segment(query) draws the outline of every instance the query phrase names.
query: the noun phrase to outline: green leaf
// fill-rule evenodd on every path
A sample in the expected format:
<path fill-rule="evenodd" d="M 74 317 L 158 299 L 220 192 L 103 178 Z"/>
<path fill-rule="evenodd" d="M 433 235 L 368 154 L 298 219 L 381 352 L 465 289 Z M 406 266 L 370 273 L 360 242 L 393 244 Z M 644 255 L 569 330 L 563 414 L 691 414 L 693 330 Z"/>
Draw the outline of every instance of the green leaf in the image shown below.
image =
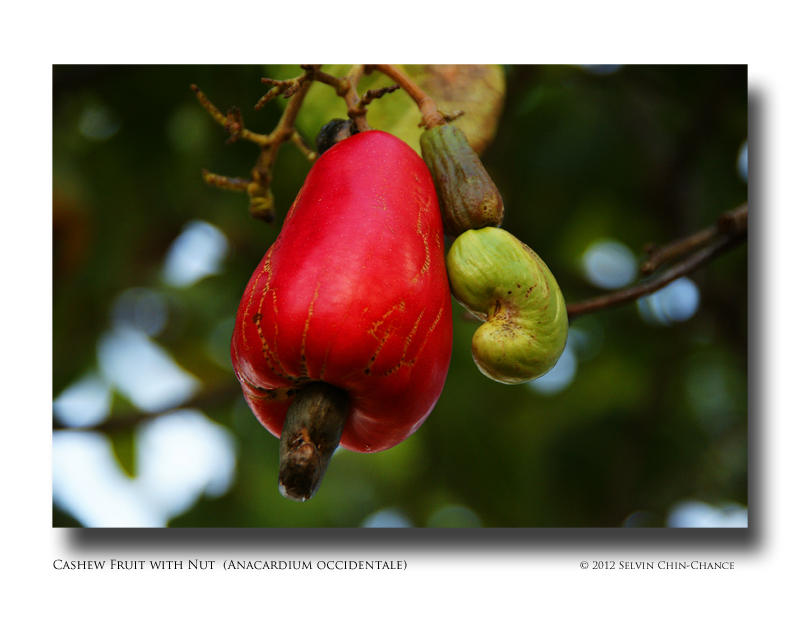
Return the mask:
<path fill-rule="evenodd" d="M 132 429 L 123 431 L 114 432 L 109 435 L 114 455 L 123 471 L 131 478 L 135 478 L 136 474 L 136 468 L 135 433 Z"/>
<path fill-rule="evenodd" d="M 112 431 L 106 434 L 111 443 L 113 453 L 120 466 L 127 476 L 133 479 L 136 475 L 135 442 L 135 431 L 132 423 L 131 427 Z M 134 413 L 135 408 L 131 402 L 118 391 L 112 387 L 110 407 L 110 418 L 117 419 L 125 418 Z"/>

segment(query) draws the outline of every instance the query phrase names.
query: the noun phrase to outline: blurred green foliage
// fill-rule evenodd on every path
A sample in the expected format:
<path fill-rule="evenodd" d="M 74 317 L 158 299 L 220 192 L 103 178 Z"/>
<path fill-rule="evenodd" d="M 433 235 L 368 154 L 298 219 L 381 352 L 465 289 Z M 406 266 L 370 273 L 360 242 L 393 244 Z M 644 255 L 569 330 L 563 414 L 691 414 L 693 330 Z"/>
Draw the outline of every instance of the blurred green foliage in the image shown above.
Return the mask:
<path fill-rule="evenodd" d="M 53 388 L 56 396 L 85 373 L 98 368 L 97 343 L 111 325 L 111 306 L 120 293 L 133 286 L 157 290 L 166 299 L 168 320 L 154 340 L 203 385 L 193 405 L 231 431 L 237 444 L 237 472 L 229 491 L 218 497 L 203 498 L 168 523 L 173 526 L 358 526 L 373 512 L 389 508 L 403 514 L 412 525 L 561 526 L 620 526 L 633 513 L 644 512 L 650 525 L 663 525 L 670 507 L 682 499 L 747 504 L 747 249 L 741 246 L 690 276 L 700 290 L 700 307 L 690 319 L 667 326 L 645 322 L 633 304 L 576 319 L 584 345 L 576 347 L 577 372 L 566 389 L 547 395 L 524 385 L 509 387 L 484 379 L 471 361 L 470 340 L 475 327 L 455 304 L 453 361 L 441 399 L 421 430 L 396 448 L 372 455 L 338 451 L 316 498 L 302 505 L 280 498 L 276 483 L 278 441 L 263 430 L 244 404 L 226 352 L 235 311 L 249 275 L 278 232 L 279 224 L 310 166 L 291 145 L 281 150 L 273 184 L 279 223 L 268 225 L 248 217 L 246 196 L 208 188 L 200 180 L 200 169 L 247 177 L 258 150 L 250 143 L 225 144 L 226 134 L 198 105 L 188 86 L 196 82 L 221 109 L 239 105 L 249 128 L 267 132 L 276 124 L 281 107 L 274 103 L 256 114 L 250 107 L 264 92 L 265 67 L 146 66 L 56 67 L 53 72 L 53 173 L 54 205 Z M 507 98 L 496 136 L 482 158 L 503 194 L 507 213 L 504 227 L 534 248 L 557 276 L 568 302 L 600 294 L 583 275 L 581 256 L 597 239 L 612 238 L 639 254 L 648 242 L 663 243 L 713 223 L 719 214 L 747 200 L 747 184 L 738 171 L 736 159 L 747 138 L 747 75 L 745 67 L 624 66 L 607 74 L 573 66 L 507 66 Z M 204 220 L 224 232 L 230 247 L 221 272 L 184 288 L 167 285 L 161 277 L 166 252 L 188 221 Z M 123 469 L 136 476 L 134 432 L 127 420 L 140 413 L 117 391 L 105 425 Z M 54 526 L 74 526 L 77 520 L 55 506 Z"/>

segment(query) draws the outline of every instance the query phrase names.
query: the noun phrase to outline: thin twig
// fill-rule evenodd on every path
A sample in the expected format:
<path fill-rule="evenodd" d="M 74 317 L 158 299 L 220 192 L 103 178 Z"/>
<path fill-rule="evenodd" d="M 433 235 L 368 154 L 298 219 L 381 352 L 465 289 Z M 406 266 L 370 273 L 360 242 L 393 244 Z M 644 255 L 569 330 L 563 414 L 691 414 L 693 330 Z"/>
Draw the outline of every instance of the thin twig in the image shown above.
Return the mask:
<path fill-rule="evenodd" d="M 370 129 L 366 119 L 366 109 L 360 105 L 360 98 L 357 91 L 358 82 L 364 74 L 365 69 L 364 65 L 353 65 L 348 73 L 343 79 L 345 90 L 343 97 L 348 109 L 348 117 L 352 119 L 359 132 L 364 132 Z"/>
<path fill-rule="evenodd" d="M 228 114 L 222 114 L 219 110 L 196 85 L 192 83 L 191 87 L 201 105 L 205 108 L 216 122 L 228 130 L 232 139 L 236 139 L 241 138 L 259 145 L 263 147 L 270 144 L 270 137 L 259 133 L 253 132 L 245 128 L 241 119 L 241 114 L 236 108 L 232 108 Z"/>
<path fill-rule="evenodd" d="M 419 108 L 422 115 L 422 124 L 427 129 L 441 125 L 446 124 L 446 118 L 438 109 L 434 100 L 426 93 L 407 75 L 398 67 L 394 65 L 377 64 L 371 67 L 381 72 L 394 81 L 413 99 Z"/>
<path fill-rule="evenodd" d="M 311 79 L 302 81 L 290 99 L 275 129 L 270 133 L 270 137 L 274 140 L 280 139 L 283 140 L 288 139 L 294 131 L 294 127 L 297 115 L 311 84 Z"/>
<path fill-rule="evenodd" d="M 308 68 L 313 71 L 312 76 L 314 80 L 333 87 L 338 96 L 344 96 L 347 86 L 343 82 L 341 78 L 332 75 L 321 70 L 319 64 Z"/>
<path fill-rule="evenodd" d="M 396 91 L 401 88 L 397 83 L 392 85 L 378 89 L 370 89 L 365 92 L 358 104 L 359 108 L 364 108 L 373 101 L 382 97 L 386 94 Z"/>
<path fill-rule="evenodd" d="M 273 87 L 255 103 L 254 109 L 259 110 L 274 98 L 280 95 L 288 99 L 296 93 L 304 82 L 310 80 L 313 73 L 313 69 L 309 69 L 303 74 L 296 78 L 285 80 L 277 80 L 266 77 L 261 77 L 261 82 Z"/>
<path fill-rule="evenodd" d="M 640 272 L 645 275 L 652 273 L 661 266 L 689 253 L 709 244 L 721 234 L 728 234 L 746 228 L 747 222 L 747 203 L 738 208 L 727 212 L 720 216 L 716 224 L 681 239 L 672 242 L 660 247 L 648 249 L 648 259 L 641 265 Z"/>
<path fill-rule="evenodd" d="M 241 113 L 237 108 L 232 108 L 224 116 L 195 84 L 191 86 L 199 102 L 218 123 L 225 127 L 230 135 L 229 142 L 242 138 L 258 144 L 261 149 L 255 165 L 251 171 L 251 181 L 240 178 L 231 178 L 203 170 L 203 179 L 208 185 L 235 191 L 246 192 L 250 198 L 250 213 L 258 218 L 270 221 L 274 218 L 272 197 L 269 188 L 272 178 L 272 171 L 280 148 L 286 141 L 292 141 L 309 161 L 313 161 L 316 156 L 305 144 L 296 129 L 295 124 L 298 113 L 318 67 L 314 65 L 303 66 L 304 73 L 298 77 L 288 80 L 276 80 L 264 77 L 261 81 L 273 87 L 256 104 L 257 109 L 279 94 L 290 98 L 275 128 L 267 135 L 255 133 L 246 129 Z"/>
<path fill-rule="evenodd" d="M 228 177 L 210 172 L 204 169 L 201 173 L 204 180 L 208 185 L 233 191 L 246 192 L 251 181 L 243 178 Z"/>
<path fill-rule="evenodd" d="M 271 142 L 271 147 L 267 149 L 266 162 L 270 172 L 274 165 L 277 155 L 278 150 L 283 143 L 293 138 L 296 132 L 295 125 L 296 118 L 302 105 L 304 99 L 312 82 L 308 79 L 303 81 L 290 99 L 276 127 L 269 135 Z"/>
<path fill-rule="evenodd" d="M 567 312 L 570 319 L 599 310 L 618 306 L 630 302 L 659 290 L 675 280 L 692 272 L 721 254 L 744 242 L 747 236 L 747 205 L 724 214 L 720 219 L 723 223 L 718 223 L 710 240 L 706 239 L 705 244 L 684 259 L 653 277 L 635 284 L 627 288 L 588 300 L 567 304 Z M 667 247 L 697 247 L 699 233 L 671 244 Z M 706 238 L 707 234 L 703 230 L 702 238 Z"/>
<path fill-rule="evenodd" d="M 308 146 L 305 142 L 300 134 L 295 130 L 291 137 L 292 142 L 309 162 L 315 161 L 317 157 L 317 153 Z"/>
<path fill-rule="evenodd" d="M 100 432 L 108 435 L 132 429 L 142 423 L 186 409 L 196 409 L 205 410 L 219 406 L 238 396 L 239 391 L 234 382 L 204 390 L 179 406 L 171 406 L 151 412 L 143 412 L 135 408 L 114 411 L 113 415 L 97 425 L 76 427 L 67 426 L 54 419 L 52 427 L 53 431 L 63 430 Z"/>
<path fill-rule="evenodd" d="M 656 270 L 661 266 L 691 252 L 708 245 L 715 237 L 717 232 L 716 227 L 710 227 L 699 231 L 687 237 L 657 248 L 646 248 L 649 258 L 640 266 L 640 272 L 644 275 L 650 274 Z"/>
<path fill-rule="evenodd" d="M 218 109 L 199 88 L 196 84 L 191 84 L 190 87 L 195 94 L 200 104 L 212 117 L 216 121 L 223 126 L 225 126 L 227 119 L 225 115 L 221 113 Z"/>

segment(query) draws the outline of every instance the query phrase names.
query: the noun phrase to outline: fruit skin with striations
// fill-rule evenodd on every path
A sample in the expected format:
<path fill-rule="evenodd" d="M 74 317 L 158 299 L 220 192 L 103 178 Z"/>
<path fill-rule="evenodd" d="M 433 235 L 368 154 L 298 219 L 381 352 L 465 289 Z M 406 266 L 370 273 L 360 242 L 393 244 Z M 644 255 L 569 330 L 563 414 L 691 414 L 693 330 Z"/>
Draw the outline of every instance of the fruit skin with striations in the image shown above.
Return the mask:
<path fill-rule="evenodd" d="M 456 238 L 447 255 L 447 266 L 454 296 L 471 312 L 485 322 L 475 332 L 472 342 L 473 359 L 483 374 L 498 382 L 513 384 L 527 381 L 541 376 L 554 366 L 564 349 L 567 337 L 568 323 L 565 301 L 556 280 L 546 265 L 534 251 L 505 230 L 489 227 L 478 230 L 469 230 Z"/>
<path fill-rule="evenodd" d="M 275 436 L 280 436 L 287 410 L 296 392 L 309 383 L 324 382 L 346 393 L 349 409 L 340 444 L 351 451 L 370 452 L 391 448 L 409 436 L 424 422 L 441 394 L 450 360 L 452 341 L 451 301 L 445 265 L 443 235 L 435 188 L 424 162 L 408 145 L 384 131 L 361 132 L 333 146 L 316 161 L 285 219 L 282 230 L 254 272 L 240 301 L 231 346 L 233 365 L 248 404 L 261 423 Z"/>
<path fill-rule="evenodd" d="M 438 192 L 445 231 L 452 236 L 456 236 L 469 229 L 477 229 L 489 226 L 500 226 L 503 220 L 504 210 L 502 196 L 464 134 L 459 128 L 449 124 L 445 124 L 428 129 L 420 136 L 420 145 L 423 158 L 431 172 Z"/>

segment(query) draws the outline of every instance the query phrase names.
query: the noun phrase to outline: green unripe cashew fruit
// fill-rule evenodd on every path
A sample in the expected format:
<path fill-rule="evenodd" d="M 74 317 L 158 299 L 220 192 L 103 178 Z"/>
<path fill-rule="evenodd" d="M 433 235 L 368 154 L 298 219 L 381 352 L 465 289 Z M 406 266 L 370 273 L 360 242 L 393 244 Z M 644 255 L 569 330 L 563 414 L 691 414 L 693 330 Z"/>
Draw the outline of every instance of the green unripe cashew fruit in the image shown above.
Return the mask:
<path fill-rule="evenodd" d="M 472 340 L 472 352 L 475 363 L 483 374 L 496 381 L 508 384 L 521 383 L 541 376 L 553 367 L 564 350 L 568 328 L 566 305 L 558 284 L 549 269 L 535 252 L 508 232 L 499 228 L 488 227 L 477 230 L 469 230 L 457 237 L 447 255 L 446 262 L 453 294 L 472 314 L 485 321 L 476 331 Z"/>
<path fill-rule="evenodd" d="M 422 156 L 433 177 L 440 203 L 445 230 L 450 236 L 457 236 L 466 230 L 501 225 L 505 208 L 499 191 L 462 131 L 457 127 L 447 124 L 428 129 L 419 137 Z"/>

